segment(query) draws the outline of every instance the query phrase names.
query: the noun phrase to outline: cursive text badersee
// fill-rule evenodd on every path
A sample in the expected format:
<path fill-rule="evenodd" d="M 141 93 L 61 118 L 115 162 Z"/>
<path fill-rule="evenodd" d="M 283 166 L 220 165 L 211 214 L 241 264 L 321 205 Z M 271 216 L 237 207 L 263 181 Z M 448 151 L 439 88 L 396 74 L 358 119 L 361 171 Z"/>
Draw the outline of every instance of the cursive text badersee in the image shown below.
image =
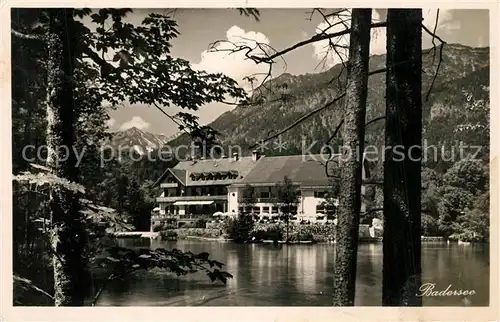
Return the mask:
<path fill-rule="evenodd" d="M 450 288 L 452 288 L 452 284 L 448 285 L 447 289 L 441 290 L 435 290 L 436 284 L 434 283 L 425 283 L 419 288 L 420 294 L 417 295 L 420 296 L 428 296 L 432 297 L 439 296 L 462 296 L 473 295 L 475 294 L 475 290 L 454 290 Z"/>

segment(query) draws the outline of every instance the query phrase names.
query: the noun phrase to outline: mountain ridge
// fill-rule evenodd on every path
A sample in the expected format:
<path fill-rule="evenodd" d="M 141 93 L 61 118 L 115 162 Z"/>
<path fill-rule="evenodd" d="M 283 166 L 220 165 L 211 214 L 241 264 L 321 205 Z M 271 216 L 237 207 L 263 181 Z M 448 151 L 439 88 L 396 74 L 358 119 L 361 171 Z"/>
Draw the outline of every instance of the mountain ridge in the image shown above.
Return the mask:
<path fill-rule="evenodd" d="M 461 140 L 470 144 L 488 144 L 489 137 L 475 131 L 457 131 L 458 128 L 484 127 L 489 125 L 489 47 L 476 48 L 457 44 L 446 44 L 442 51 L 443 57 L 439 72 L 433 83 L 434 74 L 439 61 L 440 48 L 423 51 L 422 89 L 424 138 L 435 144 L 445 141 Z M 222 134 L 217 138 L 224 142 L 224 146 L 239 145 L 244 155 L 251 154 L 250 146 L 287 127 L 298 119 L 329 102 L 343 92 L 343 86 L 346 76 L 340 64 L 322 72 L 297 75 L 283 74 L 265 83 L 268 90 L 256 91 L 252 97 L 253 105 L 239 106 L 223 113 L 209 125 Z M 308 147 L 315 141 L 312 153 L 318 153 L 331 135 L 341 119 L 342 99 L 331 107 L 320 112 L 283 134 L 278 139 L 283 141 L 278 151 L 272 141 L 263 153 L 269 155 L 301 154 L 304 146 Z M 385 112 L 385 72 L 369 76 L 367 107 L 367 121 L 383 116 Z M 180 145 L 189 145 L 191 140 L 187 135 L 179 132 L 171 138 L 163 135 L 148 134 L 155 137 L 148 139 L 156 145 L 147 145 L 146 141 L 126 139 L 115 133 L 114 141 L 120 143 L 144 144 L 143 150 L 150 151 L 166 144 L 172 149 Z M 384 133 L 384 122 L 380 121 L 369 125 L 366 130 L 366 139 L 369 144 L 379 146 L 383 145 Z M 385 68 L 385 55 L 372 55 L 370 59 L 370 70 Z M 479 104 L 485 101 L 482 111 L 478 115 L 460 108 L 468 105 L 470 100 Z M 341 144 L 341 138 L 333 139 L 333 145 Z M 432 90 L 427 100 L 427 95 L 432 83 Z M 140 130 L 142 134 L 134 136 L 144 136 L 146 132 Z"/>
<path fill-rule="evenodd" d="M 142 155 L 155 150 L 163 146 L 170 141 L 175 138 L 161 134 L 157 134 L 144 131 L 136 127 L 132 127 L 122 131 L 111 132 L 111 139 L 106 143 L 117 151 L 130 149 L 134 149 L 138 153 Z"/>
<path fill-rule="evenodd" d="M 343 92 L 342 87 L 346 72 L 340 73 L 343 66 L 339 64 L 322 73 L 297 75 L 281 75 L 267 82 L 266 87 L 273 90 L 257 92 L 252 96 L 252 100 L 258 102 L 254 105 L 239 106 L 222 114 L 209 125 L 221 133 L 220 139 L 227 144 L 236 144 L 247 148 L 294 123 L 298 119 L 329 102 Z M 457 44 L 446 44 L 442 50 L 443 57 L 438 74 L 433 81 L 436 68 L 439 62 L 440 48 L 423 50 L 422 97 L 423 95 L 424 133 L 431 134 L 438 126 L 435 119 L 430 120 L 431 111 L 437 111 L 443 108 L 469 118 L 461 112 L 459 106 L 466 104 L 466 95 L 462 95 L 464 91 L 470 93 L 474 100 L 486 100 L 489 110 L 489 100 L 488 91 L 482 88 L 489 88 L 489 47 L 476 48 Z M 308 142 L 317 141 L 324 144 L 331 135 L 341 119 L 342 99 L 331 107 L 313 116 L 282 135 L 281 139 L 289 145 L 286 151 L 264 151 L 267 155 L 301 153 L 302 138 L 306 138 Z M 369 76 L 367 107 L 367 121 L 385 115 L 385 72 Z M 375 122 L 368 127 L 366 133 L 367 141 L 380 144 L 383 139 L 383 122 Z M 370 71 L 385 67 L 385 54 L 370 56 Z M 189 144 L 190 138 L 186 135 L 182 135 L 167 143 L 173 147 L 183 144 Z M 452 130 L 445 133 L 448 138 L 456 137 Z M 432 89 L 427 101 L 427 93 L 432 84 Z M 279 101 L 280 96 L 288 99 Z M 473 79 L 468 79 L 469 75 L 474 75 Z M 250 150 L 246 148 L 245 153 L 249 154 Z M 453 127 L 452 123 L 445 127 Z M 454 122 L 461 121 L 453 118 Z M 339 80 L 335 79 L 340 74 Z"/>

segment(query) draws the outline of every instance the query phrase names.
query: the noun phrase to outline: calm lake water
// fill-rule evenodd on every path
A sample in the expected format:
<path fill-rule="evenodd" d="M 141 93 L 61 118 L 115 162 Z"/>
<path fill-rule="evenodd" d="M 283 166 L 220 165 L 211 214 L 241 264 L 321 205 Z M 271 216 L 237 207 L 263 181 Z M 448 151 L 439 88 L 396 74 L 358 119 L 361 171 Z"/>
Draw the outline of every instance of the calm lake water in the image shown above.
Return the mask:
<path fill-rule="evenodd" d="M 265 244 L 237 245 L 229 242 L 193 241 L 186 240 L 173 242 L 150 241 L 146 239 L 125 239 L 120 242 L 129 247 L 166 247 L 195 252 L 209 252 L 211 258 L 227 264 L 224 268 L 234 276 L 226 285 L 211 282 L 207 276 L 201 273 L 178 278 L 162 272 L 141 272 L 131 279 L 111 284 L 102 294 L 98 305 L 105 306 L 332 306 L 334 260 L 335 248 L 334 244 L 296 245 L 269 245 Z M 487 245 L 464 245 L 440 243 L 422 243 L 423 283 L 436 283 L 436 290 L 444 290 L 452 283 L 451 289 L 475 290 L 475 294 L 464 299 L 463 297 L 424 297 L 423 302 L 424 306 L 463 306 L 465 302 L 473 306 L 487 306 L 489 301 L 489 259 Z M 382 244 L 362 244 L 359 248 L 356 293 L 356 306 L 380 306 L 382 287 Z"/>

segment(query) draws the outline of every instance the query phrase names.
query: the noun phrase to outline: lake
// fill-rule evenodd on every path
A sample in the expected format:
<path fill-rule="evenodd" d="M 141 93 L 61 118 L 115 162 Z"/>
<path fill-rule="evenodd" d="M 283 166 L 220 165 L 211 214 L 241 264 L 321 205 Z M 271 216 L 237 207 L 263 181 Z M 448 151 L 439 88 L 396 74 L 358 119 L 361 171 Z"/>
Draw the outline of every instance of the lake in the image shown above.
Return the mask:
<path fill-rule="evenodd" d="M 132 247 L 173 248 L 195 252 L 209 252 L 211 258 L 225 263 L 224 269 L 234 276 L 226 285 L 219 283 L 212 283 L 206 275 L 198 273 L 178 278 L 163 272 L 149 272 L 141 271 L 131 278 L 110 284 L 102 294 L 97 305 L 102 306 L 331 306 L 332 302 L 335 244 L 292 245 L 252 244 L 239 245 L 228 242 L 189 240 L 163 242 L 146 239 L 121 239 L 122 246 Z M 462 296 L 423 297 L 423 306 L 464 306 L 466 301 L 471 306 L 488 306 L 489 298 L 489 266 L 488 245 L 459 245 L 455 243 L 434 242 L 422 244 L 423 283 L 436 283 L 435 290 L 444 290 L 451 284 L 451 289 L 475 290 L 475 294 L 466 298 Z M 380 306 L 382 287 L 382 244 L 361 244 L 359 247 L 355 306 Z"/>

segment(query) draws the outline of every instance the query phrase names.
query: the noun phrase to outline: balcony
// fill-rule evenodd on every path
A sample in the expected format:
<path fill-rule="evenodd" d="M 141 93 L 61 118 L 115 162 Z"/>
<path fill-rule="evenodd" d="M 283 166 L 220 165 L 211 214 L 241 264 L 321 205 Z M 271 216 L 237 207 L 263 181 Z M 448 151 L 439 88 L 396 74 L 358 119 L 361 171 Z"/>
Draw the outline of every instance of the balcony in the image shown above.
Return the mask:
<path fill-rule="evenodd" d="M 186 201 L 219 201 L 217 200 L 223 201 L 227 201 L 227 195 L 214 195 L 212 196 L 178 196 L 160 197 L 156 198 L 157 203 L 158 202 L 167 202 Z"/>
<path fill-rule="evenodd" d="M 178 187 L 178 183 L 176 182 L 172 183 L 162 183 L 160 184 L 160 188 L 176 188 Z"/>
<path fill-rule="evenodd" d="M 255 199 L 256 203 L 277 203 L 279 202 L 278 198 L 274 197 L 270 197 L 266 198 L 257 198 Z M 244 198 L 240 198 L 239 200 L 238 198 L 238 203 L 243 204 L 245 203 L 245 199 Z"/>

